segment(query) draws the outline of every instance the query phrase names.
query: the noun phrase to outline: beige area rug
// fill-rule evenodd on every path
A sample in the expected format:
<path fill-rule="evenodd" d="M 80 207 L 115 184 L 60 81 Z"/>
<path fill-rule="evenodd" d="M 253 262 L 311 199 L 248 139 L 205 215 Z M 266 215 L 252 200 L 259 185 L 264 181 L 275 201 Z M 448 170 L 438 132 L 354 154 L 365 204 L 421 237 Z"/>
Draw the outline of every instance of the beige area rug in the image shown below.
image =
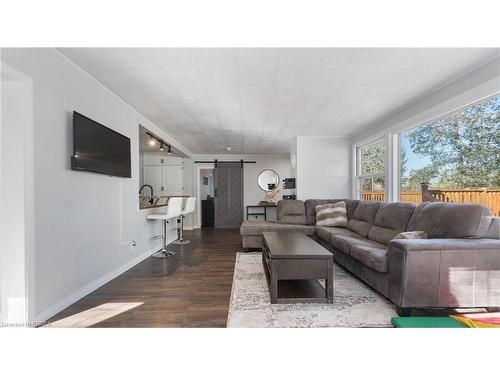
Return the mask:
<path fill-rule="evenodd" d="M 391 327 L 390 320 L 392 316 L 397 316 L 394 305 L 341 267 L 334 263 L 334 304 L 271 304 L 260 253 L 237 253 L 227 325 L 232 328 L 241 327 L 259 327 L 263 328 L 298 327 Z"/>

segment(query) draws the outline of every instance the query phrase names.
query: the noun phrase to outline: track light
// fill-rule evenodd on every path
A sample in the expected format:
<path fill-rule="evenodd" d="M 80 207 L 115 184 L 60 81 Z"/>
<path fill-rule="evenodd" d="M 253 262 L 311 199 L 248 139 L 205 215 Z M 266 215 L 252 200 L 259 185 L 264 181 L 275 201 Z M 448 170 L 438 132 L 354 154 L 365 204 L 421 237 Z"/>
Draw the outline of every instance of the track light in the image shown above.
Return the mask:
<path fill-rule="evenodd" d="M 156 144 L 156 141 L 154 137 L 150 134 L 149 133 L 150 138 L 149 143 L 152 147 L 153 146 Z"/>
<path fill-rule="evenodd" d="M 171 148 L 172 147 L 163 141 L 163 140 L 148 132 L 145 133 L 150 136 L 149 144 L 152 146 L 156 145 L 156 143 L 157 141 L 160 145 L 159 151 L 164 151 L 166 145 L 168 148 L 168 154 L 170 154 L 172 153 Z"/>

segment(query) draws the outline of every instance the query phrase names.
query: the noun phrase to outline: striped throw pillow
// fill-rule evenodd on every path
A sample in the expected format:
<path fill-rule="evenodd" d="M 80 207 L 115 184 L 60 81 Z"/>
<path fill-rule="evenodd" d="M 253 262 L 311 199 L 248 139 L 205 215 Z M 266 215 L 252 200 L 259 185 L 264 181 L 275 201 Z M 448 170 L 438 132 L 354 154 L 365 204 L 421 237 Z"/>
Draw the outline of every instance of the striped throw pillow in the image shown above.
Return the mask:
<path fill-rule="evenodd" d="M 395 236 L 393 239 L 427 239 L 428 237 L 427 233 L 424 231 L 411 231 L 407 232 L 402 232 Z"/>
<path fill-rule="evenodd" d="M 336 203 L 330 204 L 319 205 L 315 207 L 316 217 L 316 225 L 320 226 L 339 227 L 346 227 L 348 222 L 347 218 L 346 209 L 346 205 L 344 201 L 341 201 Z"/>

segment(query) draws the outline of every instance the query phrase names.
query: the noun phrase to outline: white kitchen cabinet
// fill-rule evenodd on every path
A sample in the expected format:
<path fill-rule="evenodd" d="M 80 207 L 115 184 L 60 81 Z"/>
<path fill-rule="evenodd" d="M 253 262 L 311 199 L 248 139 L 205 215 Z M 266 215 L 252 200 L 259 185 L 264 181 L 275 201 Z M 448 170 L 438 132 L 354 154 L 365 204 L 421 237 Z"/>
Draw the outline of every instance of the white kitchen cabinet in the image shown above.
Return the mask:
<path fill-rule="evenodd" d="M 148 184 L 152 186 L 154 190 L 154 195 L 159 196 L 183 195 L 183 162 L 182 158 L 170 157 L 160 153 L 145 153 L 143 169 L 144 173 L 144 184 Z"/>
<path fill-rule="evenodd" d="M 162 183 L 162 166 L 156 166 L 146 165 L 142 168 L 144 168 L 144 184 L 148 184 L 152 186 L 154 195 L 158 196 L 159 195 L 163 195 L 161 191 Z M 144 193 L 149 194 L 148 190 L 145 190 Z"/>
<path fill-rule="evenodd" d="M 162 195 L 183 195 L 183 167 L 178 165 L 167 165 L 162 167 L 162 184 L 163 188 Z"/>
<path fill-rule="evenodd" d="M 149 153 L 144 153 L 144 165 L 181 165 L 183 164 L 183 160 L 182 158 L 170 156 L 164 153 L 154 152 L 147 152 Z"/>

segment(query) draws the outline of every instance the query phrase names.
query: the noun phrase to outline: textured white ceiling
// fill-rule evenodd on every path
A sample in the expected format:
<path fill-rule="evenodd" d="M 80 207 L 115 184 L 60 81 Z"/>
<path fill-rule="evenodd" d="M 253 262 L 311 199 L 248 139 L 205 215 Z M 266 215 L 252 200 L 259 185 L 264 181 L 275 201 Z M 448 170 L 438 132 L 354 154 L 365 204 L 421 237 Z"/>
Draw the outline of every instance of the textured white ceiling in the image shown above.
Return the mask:
<path fill-rule="evenodd" d="M 235 154 L 278 153 L 287 152 L 292 141 L 297 136 L 348 136 L 392 113 L 478 66 L 498 54 L 500 49 L 327 48 L 60 48 L 61 52 L 163 129 L 194 153 L 221 153 L 229 145 Z"/>

